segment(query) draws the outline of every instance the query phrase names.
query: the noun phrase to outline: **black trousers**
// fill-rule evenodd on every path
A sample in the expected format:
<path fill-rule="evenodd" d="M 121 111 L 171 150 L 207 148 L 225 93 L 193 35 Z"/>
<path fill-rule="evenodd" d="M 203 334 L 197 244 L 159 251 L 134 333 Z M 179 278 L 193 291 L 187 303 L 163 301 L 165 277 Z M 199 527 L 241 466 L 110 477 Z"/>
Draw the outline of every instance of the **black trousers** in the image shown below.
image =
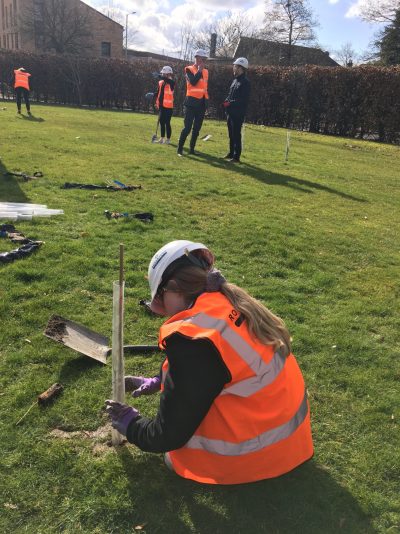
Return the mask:
<path fill-rule="evenodd" d="M 194 149 L 204 118 L 206 110 L 204 106 L 198 107 L 189 107 L 185 106 L 184 111 L 184 127 L 180 135 L 178 149 L 182 150 L 187 137 L 192 129 L 192 134 L 190 142 L 190 148 Z"/>
<path fill-rule="evenodd" d="M 27 111 L 29 112 L 30 110 L 29 92 L 27 89 L 20 87 L 15 88 L 17 104 L 18 111 L 22 111 L 21 110 L 22 97 L 24 99 Z"/>
<path fill-rule="evenodd" d="M 161 137 L 165 137 L 165 133 L 167 134 L 166 136 L 169 140 L 171 137 L 171 132 L 172 134 L 171 125 L 171 118 L 173 113 L 173 109 L 171 108 L 167 108 L 161 107 L 160 110 L 160 119 Z"/>
<path fill-rule="evenodd" d="M 229 155 L 236 159 L 240 159 L 241 154 L 242 150 L 242 138 L 241 131 L 244 120 L 244 115 L 239 115 L 227 114 L 227 124 L 229 136 Z"/>

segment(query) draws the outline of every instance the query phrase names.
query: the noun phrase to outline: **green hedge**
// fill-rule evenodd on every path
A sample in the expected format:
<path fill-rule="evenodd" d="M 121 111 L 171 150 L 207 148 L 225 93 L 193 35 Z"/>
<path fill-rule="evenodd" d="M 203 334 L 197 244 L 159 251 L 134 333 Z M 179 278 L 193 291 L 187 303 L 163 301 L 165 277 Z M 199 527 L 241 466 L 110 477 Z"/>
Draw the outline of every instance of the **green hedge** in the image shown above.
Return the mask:
<path fill-rule="evenodd" d="M 249 75 L 252 85 L 252 95 L 247 117 L 248 122 L 351 137 L 372 138 L 382 141 L 400 143 L 400 67 L 387 68 L 367 66 L 348 69 L 311 66 L 301 67 L 259 67 L 250 69 Z M 33 98 L 38 101 L 109 108 L 129 108 L 136 111 L 149 111 L 149 104 L 144 97 L 145 93 L 156 89 L 157 83 L 151 74 L 163 65 L 155 62 L 139 61 L 132 63 L 119 60 L 81 58 L 49 55 L 38 55 L 1 51 L 0 56 L 0 93 L 5 99 L 13 93 L 7 84 L 15 67 L 23 66 L 32 73 Z M 221 103 L 226 96 L 232 77 L 231 66 L 210 65 L 210 97 L 209 116 L 220 119 L 224 117 Z M 182 64 L 172 64 L 177 84 L 175 94 L 175 112 L 180 114 L 182 110 L 185 88 Z"/>

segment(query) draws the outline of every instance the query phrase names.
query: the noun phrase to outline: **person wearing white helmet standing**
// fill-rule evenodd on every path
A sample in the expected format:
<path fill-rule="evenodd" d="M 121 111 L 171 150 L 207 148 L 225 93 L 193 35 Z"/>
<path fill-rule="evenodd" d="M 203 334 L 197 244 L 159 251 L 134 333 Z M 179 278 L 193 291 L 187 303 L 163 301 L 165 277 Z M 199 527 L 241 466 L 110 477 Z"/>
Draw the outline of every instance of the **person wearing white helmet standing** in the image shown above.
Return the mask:
<path fill-rule="evenodd" d="M 202 483 L 215 484 L 237 484 L 275 477 L 286 473 L 311 458 L 313 451 L 308 401 L 303 376 L 291 351 L 290 336 L 282 320 L 236 285 L 227 282 L 220 272 L 214 268 L 214 256 L 204 244 L 182 240 L 167 243 L 152 258 L 148 271 L 152 311 L 167 317 L 159 332 L 159 346 L 166 356 L 160 374 L 153 377 L 125 376 L 125 388 L 135 397 L 161 392 L 158 412 L 154 418 L 143 417 L 132 405 L 106 400 L 106 409 L 115 428 L 143 451 L 165 454 L 166 464 L 180 476 Z"/>
<path fill-rule="evenodd" d="M 195 53 L 195 64 L 185 67 L 186 85 L 187 85 L 186 96 L 184 103 L 184 127 L 180 135 L 177 152 L 178 156 L 183 156 L 183 149 L 186 139 L 192 130 L 189 153 L 194 155 L 196 142 L 203 122 L 209 99 L 208 90 L 208 71 L 205 67 L 205 62 L 208 56 L 205 50 L 199 48 Z"/>
<path fill-rule="evenodd" d="M 161 77 L 158 83 L 158 88 L 155 94 L 155 105 L 159 112 L 159 118 L 161 133 L 160 139 L 154 141 L 158 143 L 170 144 L 171 135 L 172 133 L 171 124 L 171 120 L 174 104 L 174 89 L 175 83 L 172 78 L 173 72 L 172 68 L 169 66 L 164 66 L 159 73 Z"/>
<path fill-rule="evenodd" d="M 247 77 L 247 72 L 249 64 L 246 58 L 240 57 L 235 60 L 233 64 L 233 69 L 234 79 L 230 87 L 228 96 L 222 104 L 225 109 L 227 119 L 227 123 L 229 138 L 229 151 L 225 158 L 232 162 L 240 163 L 240 159 L 242 150 L 242 129 L 249 100 L 250 94 L 250 83 Z"/>

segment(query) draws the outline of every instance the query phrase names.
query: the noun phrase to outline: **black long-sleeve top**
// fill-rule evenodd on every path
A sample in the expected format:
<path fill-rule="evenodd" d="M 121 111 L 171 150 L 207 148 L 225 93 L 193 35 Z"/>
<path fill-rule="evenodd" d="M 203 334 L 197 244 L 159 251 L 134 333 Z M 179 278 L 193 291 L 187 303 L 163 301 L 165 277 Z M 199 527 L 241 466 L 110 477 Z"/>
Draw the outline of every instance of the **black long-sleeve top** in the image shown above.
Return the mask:
<path fill-rule="evenodd" d="M 234 79 L 230 87 L 228 97 L 224 100 L 230 103 L 230 104 L 226 109 L 227 114 L 245 115 L 249 101 L 251 88 L 250 82 L 247 78 L 245 72 Z"/>
<path fill-rule="evenodd" d="M 165 77 L 161 77 L 160 79 L 165 82 L 165 83 L 160 86 L 158 86 L 155 95 L 154 99 L 156 103 L 159 96 L 159 104 L 160 110 L 163 106 L 164 94 L 165 84 L 169 85 L 172 91 L 174 91 L 175 83 L 175 81 L 169 78 Z"/>
<path fill-rule="evenodd" d="M 198 108 L 207 106 L 207 99 L 204 97 L 200 99 L 199 98 L 195 98 L 191 96 L 186 96 L 184 103 L 185 106 Z M 199 70 L 195 75 L 186 67 L 185 72 L 187 79 L 191 85 L 195 86 L 203 76 L 203 72 Z"/>
<path fill-rule="evenodd" d="M 164 381 L 164 389 L 160 396 L 160 403 L 157 415 L 153 419 L 141 416 L 129 424 L 127 432 L 127 439 L 144 451 L 159 453 L 166 452 L 180 448 L 191 438 L 210 408 L 215 398 L 219 395 L 225 384 L 231 380 L 231 375 L 214 344 L 208 339 L 193 340 L 177 333 L 170 336 L 166 341 L 166 352 L 168 357 L 169 369 Z"/>

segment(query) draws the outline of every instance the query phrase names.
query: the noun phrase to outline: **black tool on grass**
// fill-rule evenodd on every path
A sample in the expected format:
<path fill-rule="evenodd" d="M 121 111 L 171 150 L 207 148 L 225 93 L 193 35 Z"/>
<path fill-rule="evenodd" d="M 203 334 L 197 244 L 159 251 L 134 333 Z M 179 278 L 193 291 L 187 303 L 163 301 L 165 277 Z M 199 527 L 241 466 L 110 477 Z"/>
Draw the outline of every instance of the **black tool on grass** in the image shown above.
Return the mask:
<path fill-rule="evenodd" d="M 158 135 L 158 129 L 160 121 L 160 114 L 158 114 L 157 124 L 155 134 L 153 134 L 151 141 L 153 143 L 155 143 L 157 139 Z"/>

